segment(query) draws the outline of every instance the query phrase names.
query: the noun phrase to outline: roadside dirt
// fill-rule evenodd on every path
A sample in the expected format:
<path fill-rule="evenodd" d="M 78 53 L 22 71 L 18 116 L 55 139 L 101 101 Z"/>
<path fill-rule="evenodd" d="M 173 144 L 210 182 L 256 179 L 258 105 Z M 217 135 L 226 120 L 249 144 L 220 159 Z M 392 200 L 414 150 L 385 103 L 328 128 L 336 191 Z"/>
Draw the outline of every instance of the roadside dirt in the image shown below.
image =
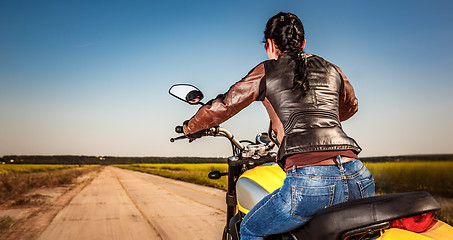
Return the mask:
<path fill-rule="evenodd" d="M 98 175 L 100 171 L 93 171 L 79 177 L 71 184 L 60 187 L 34 189 L 22 195 L 17 198 L 0 205 L 0 218 L 7 219 L 11 222 L 11 226 L 2 233 L 0 233 L 0 239 L 11 240 L 28 240 L 35 239 L 45 230 L 57 213 L 67 205 L 70 201 L 76 195 Z"/>

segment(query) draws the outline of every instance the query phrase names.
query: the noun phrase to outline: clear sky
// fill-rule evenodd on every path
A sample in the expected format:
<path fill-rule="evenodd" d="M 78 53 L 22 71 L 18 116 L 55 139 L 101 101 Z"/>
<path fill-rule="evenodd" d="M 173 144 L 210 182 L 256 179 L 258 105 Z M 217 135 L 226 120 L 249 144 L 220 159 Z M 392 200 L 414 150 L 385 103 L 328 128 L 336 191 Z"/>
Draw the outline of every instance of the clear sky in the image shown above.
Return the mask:
<path fill-rule="evenodd" d="M 436 0 L 362 1 L 270 1 L 128 1 L 124 0 L 48 1 L 2 0 L 0 4 L 0 156 L 8 154 L 142 156 L 229 156 L 230 147 L 226 139 L 216 138 L 201 139 L 189 144 L 186 140 L 171 144 L 169 139 L 178 135 L 172 129 L 196 113 L 197 107 L 190 106 L 168 95 L 168 89 L 174 83 L 191 83 L 202 89 L 207 100 L 224 92 L 257 64 L 267 59 L 262 43 L 265 24 L 270 17 L 281 11 L 295 13 L 303 21 L 307 39 L 306 52 L 317 54 L 341 67 L 353 85 L 359 100 L 359 112 L 343 124 L 345 131 L 363 147 L 362 156 L 453 153 L 453 93 L 452 69 L 453 65 L 453 2 Z M 253 139 L 257 132 L 267 131 L 268 125 L 267 113 L 259 101 L 221 125 L 242 139 Z"/>

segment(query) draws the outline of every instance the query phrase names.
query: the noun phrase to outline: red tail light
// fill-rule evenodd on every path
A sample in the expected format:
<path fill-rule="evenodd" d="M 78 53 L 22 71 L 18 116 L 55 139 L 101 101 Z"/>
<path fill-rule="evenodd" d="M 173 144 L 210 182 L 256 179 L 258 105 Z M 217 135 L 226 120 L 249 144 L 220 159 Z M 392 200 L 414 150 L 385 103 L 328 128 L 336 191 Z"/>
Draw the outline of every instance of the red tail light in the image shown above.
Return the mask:
<path fill-rule="evenodd" d="M 417 233 L 426 231 L 430 228 L 435 224 L 434 215 L 434 213 L 426 213 L 424 214 L 415 216 L 391 221 L 390 223 L 390 227 L 393 228 L 399 228 L 414 232 L 418 232 Z"/>

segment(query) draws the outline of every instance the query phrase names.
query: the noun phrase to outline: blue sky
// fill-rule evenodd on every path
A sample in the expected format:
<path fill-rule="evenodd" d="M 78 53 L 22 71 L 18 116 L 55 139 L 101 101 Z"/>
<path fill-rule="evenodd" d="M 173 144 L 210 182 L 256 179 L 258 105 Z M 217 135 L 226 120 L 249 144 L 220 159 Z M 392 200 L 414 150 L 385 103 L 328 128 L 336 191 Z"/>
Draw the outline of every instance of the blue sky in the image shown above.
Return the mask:
<path fill-rule="evenodd" d="M 343 124 L 345 131 L 357 141 L 363 149 L 361 156 L 446 153 L 453 153 L 451 120 L 453 116 L 452 77 L 449 70 L 453 67 L 453 48 L 450 43 L 453 38 L 453 18 L 451 1 L 327 1 L 118 1 L 13 1 L 0 1 L 0 155 L 17 154 L 145 156 L 227 156 L 230 150 L 227 140 L 218 138 L 204 138 L 189 144 L 185 140 L 171 144 L 168 139 L 177 135 L 172 130 L 196 112 L 197 107 L 187 105 L 168 95 L 168 88 L 175 83 L 191 83 L 202 89 L 208 99 L 226 91 L 233 83 L 241 79 L 248 71 L 267 57 L 262 44 L 264 27 L 267 20 L 280 11 L 293 12 L 303 21 L 307 40 L 306 51 L 323 57 L 341 67 L 354 86 L 359 102 L 359 113 Z M 222 125 L 241 139 L 251 139 L 259 132 L 268 130 L 268 119 L 263 106 L 257 102 Z"/>

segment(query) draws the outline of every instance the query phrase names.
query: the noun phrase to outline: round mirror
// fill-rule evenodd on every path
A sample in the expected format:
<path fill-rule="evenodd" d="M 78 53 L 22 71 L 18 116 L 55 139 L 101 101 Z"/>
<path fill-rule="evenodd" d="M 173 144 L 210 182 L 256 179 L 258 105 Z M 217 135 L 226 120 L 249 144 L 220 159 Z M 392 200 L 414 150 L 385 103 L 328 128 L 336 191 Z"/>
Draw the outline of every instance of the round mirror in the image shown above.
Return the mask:
<path fill-rule="evenodd" d="M 200 101 L 204 98 L 203 93 L 197 88 L 191 85 L 187 84 L 176 84 L 178 85 L 173 85 L 169 90 L 169 94 L 177 98 L 190 104 L 202 104 Z"/>

